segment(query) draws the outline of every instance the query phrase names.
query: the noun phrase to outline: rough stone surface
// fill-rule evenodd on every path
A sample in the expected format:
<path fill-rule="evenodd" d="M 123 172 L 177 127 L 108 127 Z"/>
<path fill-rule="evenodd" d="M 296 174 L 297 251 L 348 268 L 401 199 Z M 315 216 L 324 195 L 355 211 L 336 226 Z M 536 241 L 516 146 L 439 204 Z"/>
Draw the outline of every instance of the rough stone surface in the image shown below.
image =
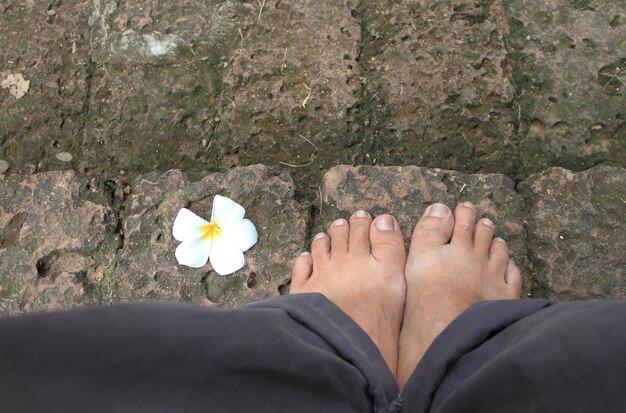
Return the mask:
<path fill-rule="evenodd" d="M 303 250 L 308 232 L 310 209 L 307 204 L 300 204 L 293 199 L 294 184 L 289 176 L 274 169 L 259 165 L 243 168 L 236 168 L 225 174 L 212 174 L 194 182 L 178 170 L 169 171 L 163 174 L 153 173 L 138 177 L 133 186 L 133 193 L 127 201 L 123 219 L 124 242 L 115 276 L 114 296 L 116 300 L 172 299 L 216 306 L 232 307 L 279 295 L 290 278 L 292 259 Z M 259 235 L 259 242 L 244 255 L 247 264 L 243 269 L 230 276 L 221 276 L 212 271 L 209 263 L 200 270 L 177 265 L 174 253 L 178 243 L 171 234 L 173 222 L 179 210 L 184 206 L 206 219 L 210 219 L 212 201 L 215 194 L 226 195 L 246 208 L 246 216 L 256 225 Z"/>
<path fill-rule="evenodd" d="M 575 299 L 626 298 L 626 276 L 624 272 L 626 265 L 626 194 L 626 170 L 622 168 L 599 166 L 577 174 L 561 168 L 551 168 L 522 182 L 520 189 L 526 200 L 527 210 L 528 250 L 534 276 L 533 295 L 564 300 Z"/>
<path fill-rule="evenodd" d="M 509 33 L 506 38 L 514 68 L 513 77 L 517 96 L 515 108 L 517 112 L 521 145 L 519 151 L 523 162 L 520 174 L 525 175 L 552 166 L 562 166 L 574 170 L 582 170 L 603 161 L 626 165 L 626 126 L 624 122 L 626 115 L 626 34 L 626 10 L 624 1 L 594 1 L 588 0 L 556 1 L 516 0 L 504 2 L 510 25 Z"/>
<path fill-rule="evenodd" d="M 0 3 L 0 117 L 0 180 L 6 193 L 21 193 L 21 183 L 42 193 L 31 198 L 3 198 L 2 244 L 0 268 L 10 271 L 0 292 L 5 312 L 60 307 L 80 303 L 164 297 L 228 306 L 275 292 L 279 279 L 268 278 L 268 290 L 226 286 L 243 280 L 244 274 L 213 280 L 214 274 L 203 268 L 200 290 L 190 273 L 174 273 L 171 286 L 159 273 L 161 263 L 146 248 L 166 248 L 134 230 L 115 271 L 120 213 L 129 213 L 133 179 L 146 172 L 165 185 L 170 177 L 190 188 L 209 178 L 201 209 L 210 205 L 209 191 L 232 178 L 209 173 L 261 162 L 277 168 L 266 177 L 285 191 L 282 205 L 299 205 L 292 200 L 318 200 L 322 174 L 334 165 L 415 165 L 453 169 L 464 173 L 434 170 L 408 174 L 452 204 L 469 194 L 479 199 L 492 191 L 484 206 L 494 219 L 509 223 L 503 234 L 518 237 L 518 212 L 504 200 L 495 201 L 501 192 L 520 202 L 503 176 L 462 174 L 496 172 L 518 181 L 547 167 L 561 166 L 578 171 L 599 164 L 626 166 L 625 86 L 626 76 L 625 1 L 567 0 L 371 0 L 311 1 L 289 0 L 147 0 L 5 1 Z M 618 296 L 619 287 L 597 284 L 590 268 L 583 281 L 546 282 L 558 268 L 541 248 L 541 229 L 528 215 L 528 228 L 539 227 L 528 242 L 540 243 L 536 255 L 524 262 L 523 242 L 513 239 L 515 254 L 537 278 L 533 292 L 553 297 Z M 91 205 L 109 218 L 87 224 L 77 239 L 85 241 L 93 228 L 107 228 L 101 244 L 73 249 L 56 235 L 79 230 L 78 223 L 67 221 L 76 208 L 48 193 L 58 179 L 75 205 Z M 360 182 L 412 210 L 409 216 L 386 198 L 362 197 L 378 213 L 388 207 L 397 213 L 409 232 L 426 199 L 397 183 L 392 189 L 364 178 Z M 66 217 L 48 225 L 43 217 L 36 237 L 27 249 L 6 240 L 22 239 L 21 220 L 30 226 L 35 216 Z M 147 259 L 152 280 L 127 275 L 139 269 L 132 261 L 133 253 Z M 592 172 L 571 179 L 589 182 L 570 198 L 590 196 L 586 189 L 603 185 Z M 258 258 L 254 275 L 284 272 L 288 264 L 270 264 Z M 79 174 L 66 182 L 57 175 L 22 175 L 69 168 Z M 358 197 L 347 192 L 337 213 L 346 214 Z M 599 258 L 606 251 L 610 269 L 618 262 L 609 246 L 592 250 Z M 602 242 L 614 239 L 599 223 L 594 236 Z M 132 214 L 165 220 L 155 209 L 143 213 L 139 205 Z M 52 231 L 52 247 L 35 247 L 47 231 Z M 585 267 L 590 261 L 567 257 L 562 260 Z M 156 224 L 144 223 L 147 232 L 158 237 Z M 530 190 L 523 190 L 528 200 L 544 199 Z M 128 215 L 124 224 L 131 228 L 139 218 Z M 333 209 L 328 202 L 322 207 L 324 220 Z M 29 200 L 33 203 L 33 215 L 24 216 Z M 292 173 L 294 185 L 280 171 Z M 148 184 L 141 180 L 137 185 L 145 192 Z M 270 191 L 277 203 L 280 189 Z M 403 191 L 415 198 L 403 202 Z M 264 175 L 259 171 L 235 174 Z"/>
<path fill-rule="evenodd" d="M 131 179 L 139 173 L 184 166 L 204 170 L 217 168 L 216 162 L 207 159 L 206 152 L 210 145 L 216 123 L 222 84 L 222 61 L 239 38 L 238 29 L 245 30 L 256 18 L 253 2 L 221 1 L 198 2 L 194 1 L 173 2 L 156 0 L 144 2 L 105 0 L 96 0 L 90 22 L 92 26 L 91 45 L 95 66 L 93 74 L 89 118 L 83 144 L 85 150 L 80 166 L 83 170 L 116 176 L 121 170 L 130 174 Z"/>
<path fill-rule="evenodd" d="M 195 173 L 261 163 L 292 171 L 300 195 L 312 201 L 324 171 L 337 164 L 412 165 L 447 168 L 467 173 L 497 172 L 518 180 L 552 165 L 581 170 L 599 163 L 626 165 L 624 83 L 626 79 L 626 36 L 622 35 L 626 18 L 625 1 L 559 0 L 476 0 L 398 1 L 194 0 L 105 0 L 36 2 L 8 0 L 0 6 L 0 84 L 8 79 L 29 81 L 27 93 L 17 100 L 10 88 L 0 88 L 0 158 L 9 163 L 9 173 L 26 173 L 67 168 L 102 179 L 133 180 L 138 174 L 175 168 Z M 56 157 L 60 153 L 72 154 L 71 162 Z"/>
<path fill-rule="evenodd" d="M 359 108 L 365 128 L 366 154 L 368 161 L 386 164 L 411 164 L 452 169 L 469 172 L 480 171 L 512 173 L 514 169 L 512 153 L 515 144 L 514 125 L 511 108 L 514 92 L 510 80 L 511 71 L 503 38 L 502 24 L 504 19 L 500 3 L 496 1 L 369 1 L 363 1 L 359 10 L 366 31 L 363 35 L 361 61 L 363 68 L 362 81 L 365 85 L 365 92 Z"/>
<path fill-rule="evenodd" d="M 24 176 L 0 177 L 0 314 L 56 309 L 78 305 L 102 302 L 106 295 L 108 279 L 104 277 L 113 267 L 114 256 L 121 240 L 116 231 L 117 219 L 102 197 L 93 196 L 87 193 L 88 178 L 75 176 L 72 171 L 63 171 Z"/>
<path fill-rule="evenodd" d="M 9 162 L 11 171 L 15 173 L 62 168 L 64 163 L 55 158 L 56 153 L 65 151 L 72 152 L 79 147 L 79 140 L 84 126 L 85 106 L 88 93 L 89 39 L 88 22 L 91 2 L 41 2 L 8 0 L 0 4 L 0 82 L 12 75 L 21 75 L 30 83 L 27 94 L 18 99 L 10 94 L 10 89 L 0 88 L 0 156 Z"/>
<path fill-rule="evenodd" d="M 467 201 L 473 202 L 484 216 L 492 219 L 496 224 L 496 235 L 507 240 L 514 260 L 525 268 L 528 264 L 526 258 L 527 253 L 521 199 L 515 191 L 513 182 L 505 176 L 497 174 L 478 174 L 470 175 L 447 170 L 422 168 L 413 166 L 399 167 L 361 167 L 339 166 L 329 170 L 323 177 L 323 198 L 318 231 L 328 227 L 332 221 L 338 218 L 349 218 L 350 214 L 359 209 L 367 210 L 372 214 L 391 213 L 397 218 L 408 245 L 415 224 L 427 206 L 435 202 L 443 202 L 453 208 L 460 202 Z M 530 292 L 530 279 L 525 277 L 525 292 Z"/>
<path fill-rule="evenodd" d="M 294 169 L 296 176 L 319 176 L 320 172 L 338 163 L 361 163 L 362 155 L 359 126 L 355 117 L 355 108 L 360 100 L 361 90 L 358 60 L 361 32 L 359 22 L 351 13 L 353 1 L 324 0 L 320 1 L 268 1 L 256 23 L 243 36 L 237 48 L 225 63 L 221 113 L 216 142 L 222 164 L 228 167 L 241 164 L 260 163 L 285 166 Z"/>

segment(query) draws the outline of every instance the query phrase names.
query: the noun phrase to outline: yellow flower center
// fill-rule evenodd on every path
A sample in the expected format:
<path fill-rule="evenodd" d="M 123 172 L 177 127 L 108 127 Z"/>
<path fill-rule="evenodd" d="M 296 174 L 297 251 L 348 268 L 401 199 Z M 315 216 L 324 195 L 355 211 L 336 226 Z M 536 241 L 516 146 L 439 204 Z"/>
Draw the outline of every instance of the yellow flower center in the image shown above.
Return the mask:
<path fill-rule="evenodd" d="M 206 240 L 206 239 L 210 239 L 213 240 L 222 235 L 223 231 L 219 226 L 219 222 L 210 222 L 210 223 L 203 225 L 201 229 L 203 233 L 202 238 Z"/>

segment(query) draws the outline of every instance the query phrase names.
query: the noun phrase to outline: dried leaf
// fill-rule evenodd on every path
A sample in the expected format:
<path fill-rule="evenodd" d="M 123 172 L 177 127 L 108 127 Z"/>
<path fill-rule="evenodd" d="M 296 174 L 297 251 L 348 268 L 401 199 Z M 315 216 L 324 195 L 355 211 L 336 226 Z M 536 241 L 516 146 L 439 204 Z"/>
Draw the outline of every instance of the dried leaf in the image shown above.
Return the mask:
<path fill-rule="evenodd" d="M 30 81 L 25 80 L 22 74 L 18 73 L 19 74 L 9 74 L 6 79 L 1 82 L 0 85 L 3 89 L 9 89 L 9 93 L 17 99 L 19 99 L 25 95 L 29 91 Z"/>

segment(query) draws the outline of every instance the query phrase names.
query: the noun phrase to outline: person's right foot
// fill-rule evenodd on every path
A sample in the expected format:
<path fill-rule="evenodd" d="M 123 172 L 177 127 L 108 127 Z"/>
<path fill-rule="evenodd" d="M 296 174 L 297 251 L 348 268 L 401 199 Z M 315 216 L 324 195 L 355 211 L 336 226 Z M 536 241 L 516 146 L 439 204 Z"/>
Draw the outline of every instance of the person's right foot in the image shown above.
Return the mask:
<path fill-rule="evenodd" d="M 480 300 L 520 298 L 521 292 L 521 273 L 509 256 L 508 246 L 501 238 L 493 238 L 495 227 L 489 219 L 477 220 L 477 211 L 471 203 L 462 203 L 456 209 L 454 218 L 448 207 L 442 204 L 434 204 L 428 207 L 415 227 L 405 270 L 407 286 L 407 295 L 400 339 L 398 370 L 398 383 L 402 388 L 433 341 L 453 320 L 472 304 Z"/>

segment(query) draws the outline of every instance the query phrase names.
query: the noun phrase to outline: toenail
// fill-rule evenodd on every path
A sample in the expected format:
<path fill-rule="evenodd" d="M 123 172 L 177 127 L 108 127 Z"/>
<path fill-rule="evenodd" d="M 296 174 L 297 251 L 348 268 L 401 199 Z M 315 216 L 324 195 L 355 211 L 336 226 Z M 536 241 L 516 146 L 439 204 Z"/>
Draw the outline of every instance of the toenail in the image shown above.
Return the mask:
<path fill-rule="evenodd" d="M 496 241 L 500 242 L 504 244 L 506 244 L 506 241 L 503 239 L 499 237 L 494 238 L 494 241 Z"/>
<path fill-rule="evenodd" d="M 311 254 L 307 251 L 303 251 L 305 252 L 302 252 L 298 255 L 303 256 L 307 256 Z"/>
<path fill-rule="evenodd" d="M 364 218 L 368 217 L 368 213 L 366 211 L 362 210 L 359 210 L 355 212 L 355 216 L 360 218 Z"/>
<path fill-rule="evenodd" d="M 462 203 L 463 205 L 473 209 L 475 209 L 475 208 L 474 204 L 468 201 L 466 201 Z"/>
<path fill-rule="evenodd" d="M 392 218 L 388 216 L 382 216 L 377 219 L 375 223 L 376 228 L 382 231 L 393 231 L 394 229 L 394 223 Z"/>
<path fill-rule="evenodd" d="M 335 220 L 332 224 L 332 226 L 341 226 L 346 224 L 346 220 L 342 218 Z"/>
<path fill-rule="evenodd" d="M 430 206 L 429 216 L 436 217 L 444 217 L 448 215 L 449 211 L 448 207 L 443 204 L 439 203 L 436 203 Z"/>
<path fill-rule="evenodd" d="M 314 236 L 314 240 L 316 240 L 320 239 L 327 236 L 326 235 L 325 233 L 319 233 Z"/>
<path fill-rule="evenodd" d="M 483 218 L 482 220 L 483 224 L 487 225 L 488 226 L 493 227 L 495 226 L 493 222 L 493 221 L 488 218 Z"/>

